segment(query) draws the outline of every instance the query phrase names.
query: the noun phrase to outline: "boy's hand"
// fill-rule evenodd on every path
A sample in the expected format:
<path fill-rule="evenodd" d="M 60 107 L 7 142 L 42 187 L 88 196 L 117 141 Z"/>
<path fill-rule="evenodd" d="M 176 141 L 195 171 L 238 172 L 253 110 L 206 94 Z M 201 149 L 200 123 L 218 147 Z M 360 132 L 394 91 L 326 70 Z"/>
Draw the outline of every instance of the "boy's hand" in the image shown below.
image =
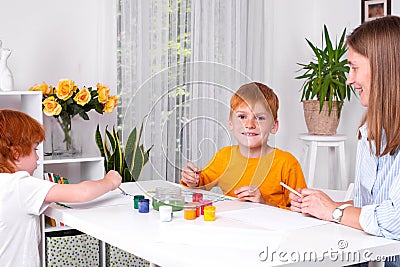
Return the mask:
<path fill-rule="evenodd" d="M 110 191 L 111 191 L 118 188 L 120 186 L 122 179 L 121 175 L 117 172 L 117 171 L 111 170 L 104 176 L 104 180 L 110 183 L 111 187 Z"/>
<path fill-rule="evenodd" d="M 265 204 L 266 203 L 259 189 L 259 188 L 252 186 L 244 186 L 235 190 L 234 192 L 240 200 L 245 200 L 253 202 Z"/>
<path fill-rule="evenodd" d="M 190 162 L 188 162 L 186 166 L 183 169 L 181 174 L 182 176 L 182 182 L 183 182 L 189 187 L 194 187 L 198 186 L 200 177 L 201 169 L 192 163 Z"/>

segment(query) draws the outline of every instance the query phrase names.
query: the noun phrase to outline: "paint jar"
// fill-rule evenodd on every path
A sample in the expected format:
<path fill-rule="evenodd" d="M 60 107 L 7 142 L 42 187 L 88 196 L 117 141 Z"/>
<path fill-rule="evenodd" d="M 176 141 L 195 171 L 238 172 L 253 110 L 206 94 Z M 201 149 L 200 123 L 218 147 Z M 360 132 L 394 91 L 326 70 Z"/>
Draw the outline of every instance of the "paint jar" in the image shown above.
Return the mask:
<path fill-rule="evenodd" d="M 135 195 L 134 198 L 134 209 L 138 209 L 139 205 L 139 201 L 140 199 L 144 199 L 144 195 Z"/>
<path fill-rule="evenodd" d="M 201 193 L 193 193 L 192 196 L 192 202 L 201 202 L 203 199 L 203 194 Z"/>
<path fill-rule="evenodd" d="M 185 199 L 183 195 L 181 194 L 181 190 L 179 187 L 171 186 L 169 187 L 160 187 L 156 188 L 156 190 L 155 194 L 152 199 L 152 205 L 155 210 L 159 210 L 159 207 L 164 205 L 171 206 L 173 211 L 178 211 L 182 210 L 185 203 Z"/>
<path fill-rule="evenodd" d="M 196 217 L 196 204 L 192 203 L 191 203 L 184 205 L 184 219 L 189 220 L 194 220 Z"/>
<path fill-rule="evenodd" d="M 204 221 L 215 221 L 216 213 L 216 207 L 214 206 L 205 206 L 204 209 Z"/>
<path fill-rule="evenodd" d="M 159 207 L 159 211 L 160 221 L 164 222 L 168 222 L 171 221 L 172 217 L 172 207 L 167 205 L 164 205 Z"/>
<path fill-rule="evenodd" d="M 212 206 L 212 201 L 208 200 L 202 200 L 204 201 L 200 202 L 201 211 L 201 215 L 204 215 L 204 207 L 208 206 Z"/>
<path fill-rule="evenodd" d="M 144 199 L 139 199 L 138 205 L 139 213 L 149 213 L 149 199 L 142 198 Z"/>
<path fill-rule="evenodd" d="M 201 214 L 201 207 L 198 203 L 198 205 L 196 205 L 196 217 L 199 217 Z"/>

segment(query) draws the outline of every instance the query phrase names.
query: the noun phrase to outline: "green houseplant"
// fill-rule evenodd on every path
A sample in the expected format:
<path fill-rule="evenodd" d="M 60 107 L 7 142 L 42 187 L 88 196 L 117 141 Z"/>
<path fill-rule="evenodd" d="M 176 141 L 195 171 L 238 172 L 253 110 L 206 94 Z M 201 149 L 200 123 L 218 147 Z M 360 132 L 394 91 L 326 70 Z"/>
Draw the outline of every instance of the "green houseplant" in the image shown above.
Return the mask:
<path fill-rule="evenodd" d="M 294 79 L 298 79 L 305 80 L 302 86 L 301 100 L 303 103 L 307 126 L 311 134 L 335 134 L 339 121 L 343 104 L 346 98 L 349 102 L 352 93 L 355 94 L 354 89 L 350 86 L 346 85 L 346 81 L 349 68 L 347 59 L 343 58 L 347 50 L 345 43 L 345 39 L 346 29 L 343 30 L 340 40 L 333 45 L 325 24 L 322 35 L 323 45 L 321 49 L 307 39 L 306 40 L 309 46 L 313 51 L 314 57 L 309 63 L 296 63 L 302 67 L 299 71 L 305 71 Z M 310 129 L 309 124 L 313 122 L 319 123 L 322 128 L 322 133 L 317 130 Z M 317 114 L 307 115 L 305 110 L 315 111 L 317 108 Z M 330 119 L 334 121 L 332 127 L 328 125 Z M 311 120 L 308 124 L 307 119 Z"/>
<path fill-rule="evenodd" d="M 124 148 L 121 144 L 119 135 L 114 126 L 112 131 L 108 131 L 107 126 L 104 132 L 104 141 L 99 129 L 99 124 L 97 127 L 95 137 L 97 146 L 102 156 L 105 159 L 104 164 L 106 172 L 112 170 L 116 170 L 122 177 L 122 182 L 132 182 L 137 181 L 143 168 L 149 159 L 149 153 L 153 146 L 147 149 L 145 149 L 143 144 L 140 144 L 140 141 L 143 129 L 143 121 L 142 123 L 139 132 L 136 127 L 131 130 L 125 146 Z"/>

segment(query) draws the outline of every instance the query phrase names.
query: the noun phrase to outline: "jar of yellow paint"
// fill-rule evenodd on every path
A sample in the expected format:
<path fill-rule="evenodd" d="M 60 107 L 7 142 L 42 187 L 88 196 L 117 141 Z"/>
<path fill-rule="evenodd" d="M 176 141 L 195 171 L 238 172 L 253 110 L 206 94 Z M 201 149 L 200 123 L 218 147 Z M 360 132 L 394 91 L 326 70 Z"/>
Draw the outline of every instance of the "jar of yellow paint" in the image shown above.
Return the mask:
<path fill-rule="evenodd" d="M 193 220 L 197 217 L 196 214 L 196 204 L 192 203 L 191 203 L 184 205 L 184 219 L 189 220 Z"/>
<path fill-rule="evenodd" d="M 216 215 L 216 207 L 214 206 L 205 206 L 204 209 L 204 221 L 215 221 Z"/>

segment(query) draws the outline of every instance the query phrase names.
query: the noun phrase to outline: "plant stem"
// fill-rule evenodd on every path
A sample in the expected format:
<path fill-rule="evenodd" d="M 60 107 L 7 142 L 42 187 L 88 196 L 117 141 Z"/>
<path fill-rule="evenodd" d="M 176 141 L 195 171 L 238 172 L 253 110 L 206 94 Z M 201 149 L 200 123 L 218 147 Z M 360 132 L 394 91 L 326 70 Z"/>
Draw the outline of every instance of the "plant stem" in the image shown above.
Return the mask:
<path fill-rule="evenodd" d="M 61 127 L 61 128 L 63 131 L 64 135 L 64 139 L 63 141 L 66 145 L 66 150 L 68 151 L 72 148 L 71 131 L 71 118 L 69 117 L 66 118 L 68 119 L 62 119 L 60 116 L 59 118 L 58 116 L 57 121 Z"/>

